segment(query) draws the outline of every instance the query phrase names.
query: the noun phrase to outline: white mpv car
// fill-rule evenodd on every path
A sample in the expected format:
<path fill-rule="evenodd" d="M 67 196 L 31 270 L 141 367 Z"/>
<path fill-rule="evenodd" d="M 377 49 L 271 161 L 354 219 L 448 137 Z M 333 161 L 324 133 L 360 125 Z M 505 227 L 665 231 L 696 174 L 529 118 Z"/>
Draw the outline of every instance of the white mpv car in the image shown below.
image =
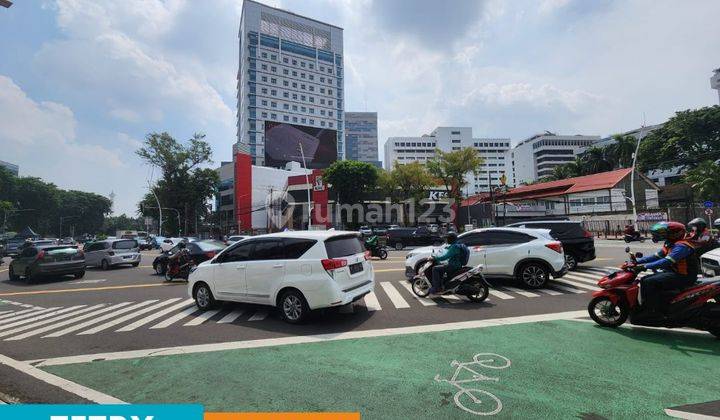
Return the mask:
<path fill-rule="evenodd" d="M 345 305 L 357 300 L 374 290 L 374 273 L 358 233 L 338 231 L 290 231 L 251 237 L 231 245 L 211 260 L 201 263 L 189 276 L 188 292 L 200 310 L 212 309 L 220 301 L 232 301 L 277 306 L 284 320 L 291 323 L 299 323 L 305 320 L 311 310 Z"/>
<path fill-rule="evenodd" d="M 501 228 L 485 228 L 470 231 L 458 236 L 458 242 L 465 244 L 470 250 L 468 265 L 473 266 L 484 264 L 483 274 L 489 278 L 507 278 L 516 279 L 529 288 L 543 288 L 551 277 L 558 278 L 565 274 L 565 261 L 561 243 L 550 236 L 549 230 L 543 229 Z M 419 267 L 434 254 L 440 253 L 443 247 L 424 247 L 413 250 L 407 254 L 405 264 L 407 278 L 411 278 L 416 274 Z"/>

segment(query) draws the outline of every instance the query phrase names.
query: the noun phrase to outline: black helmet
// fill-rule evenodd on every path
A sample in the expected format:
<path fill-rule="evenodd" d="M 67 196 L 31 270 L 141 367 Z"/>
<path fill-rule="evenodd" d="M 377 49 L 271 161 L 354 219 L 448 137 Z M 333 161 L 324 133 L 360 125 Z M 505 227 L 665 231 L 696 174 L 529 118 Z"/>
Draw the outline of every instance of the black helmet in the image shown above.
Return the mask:
<path fill-rule="evenodd" d="M 458 237 L 458 235 L 454 232 L 450 232 L 447 234 L 446 241 L 448 244 L 452 244 L 455 243 Z"/>
<path fill-rule="evenodd" d="M 187 245 L 185 241 L 180 241 L 182 242 L 179 242 L 177 246 L 178 246 L 179 249 L 183 249 L 186 248 Z"/>
<path fill-rule="evenodd" d="M 713 228 L 718 229 L 720 229 L 720 218 L 716 219 L 713 223 Z"/>
<path fill-rule="evenodd" d="M 697 232 L 701 232 L 705 230 L 707 227 L 707 222 L 702 218 L 698 217 L 688 222 L 687 227 L 688 231 L 691 231 L 694 227 Z"/>

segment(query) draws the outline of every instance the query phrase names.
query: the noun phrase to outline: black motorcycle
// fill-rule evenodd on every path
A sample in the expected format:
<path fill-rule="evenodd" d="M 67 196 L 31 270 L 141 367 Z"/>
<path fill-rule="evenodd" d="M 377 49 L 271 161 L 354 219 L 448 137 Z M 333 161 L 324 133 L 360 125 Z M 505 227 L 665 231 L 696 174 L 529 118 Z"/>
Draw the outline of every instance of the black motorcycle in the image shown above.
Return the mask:
<path fill-rule="evenodd" d="M 466 266 L 462 268 L 450 279 L 444 278 L 443 281 L 445 288 L 439 295 L 453 294 L 466 296 L 471 302 L 482 302 L 487 299 L 489 292 L 489 285 L 482 274 L 483 264 L 472 267 Z M 431 287 L 432 269 L 437 263 L 431 258 L 418 270 L 418 274 L 412 279 L 412 291 L 419 297 L 423 298 L 428 296 Z"/>
<path fill-rule="evenodd" d="M 629 243 L 635 241 L 644 242 L 645 238 L 643 237 L 642 236 L 640 232 L 636 231 L 630 234 L 626 233 L 624 235 L 624 239 L 626 243 Z"/>
<path fill-rule="evenodd" d="M 388 256 L 388 252 L 386 248 L 386 247 L 375 245 L 377 246 L 370 246 L 366 245 L 366 250 L 370 252 L 370 256 L 373 257 L 377 257 L 381 259 L 381 260 L 385 260 Z"/>

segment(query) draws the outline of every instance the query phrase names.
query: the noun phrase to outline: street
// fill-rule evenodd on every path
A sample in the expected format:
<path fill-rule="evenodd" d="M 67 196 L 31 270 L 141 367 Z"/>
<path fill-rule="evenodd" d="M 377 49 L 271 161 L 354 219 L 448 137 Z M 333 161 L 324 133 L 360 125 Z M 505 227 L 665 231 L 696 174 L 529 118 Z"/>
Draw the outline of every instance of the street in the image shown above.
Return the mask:
<path fill-rule="evenodd" d="M 201 395 L 192 390 L 196 374 L 209 384 L 218 380 L 239 381 L 216 364 L 230 364 L 232 372 L 251 367 L 270 368 L 275 357 L 318 362 L 297 366 L 285 361 L 278 363 L 294 378 L 334 376 L 328 369 L 338 370 L 329 385 L 348 375 L 341 363 L 354 365 L 353 372 L 383 369 L 395 358 L 409 357 L 421 365 L 434 361 L 432 367 L 447 376 L 451 360 L 485 352 L 546 359 L 530 370 L 538 378 L 549 375 L 572 376 L 571 371 L 555 372 L 563 363 L 578 364 L 573 370 L 583 371 L 585 366 L 604 363 L 609 348 L 633 347 L 636 353 L 657 352 L 660 361 L 670 349 L 662 343 L 666 339 L 675 346 L 691 345 L 707 355 L 720 354 L 720 344 L 708 334 L 624 327 L 616 331 L 601 329 L 588 322 L 586 306 L 597 279 L 624 261 L 626 243 L 597 240 L 597 258 L 540 290 L 526 290 L 511 282 L 493 280 L 490 299 L 478 305 L 454 296 L 425 300 L 415 299 L 404 276 L 404 251 L 392 251 L 387 261 L 373 260 L 376 277 L 375 292 L 349 306 L 318 311 L 306 325 L 287 325 L 271 308 L 244 304 L 228 304 L 208 312 L 199 312 L 188 295 L 185 281 L 167 283 L 153 271 L 151 264 L 158 251 L 145 251 L 139 268 L 89 269 L 83 279 L 46 280 L 31 284 L 7 281 L 7 265 L 0 266 L 0 353 L 127 402 L 188 401 L 205 403 L 216 409 L 286 410 L 311 408 L 316 390 L 296 395 L 307 387 L 293 384 L 292 397 L 265 400 L 262 393 L 253 393 L 252 398 Z M 67 393 L 40 380 L 29 380 L 25 373 L 3 367 L 0 389 L 5 394 L 29 401 L 68 401 Z M 407 389 L 402 392 L 427 391 L 433 407 L 438 395 L 445 395 L 453 389 L 434 386 L 433 375 L 417 390 Z M 717 378 L 717 364 L 704 365 L 700 359 L 693 359 L 686 371 Z M 359 401 L 347 401 L 347 408 L 382 418 L 394 412 L 371 408 Z M 703 402 L 713 398 L 676 396 L 669 405 Z M 545 412 L 550 415 L 575 409 L 576 403 L 563 402 Z M 129 375 L 157 392 L 149 393 L 133 387 L 136 380 L 117 381 L 118 376 Z M 497 394 L 513 395 L 519 384 L 501 384 Z M 633 251 L 654 252 L 655 243 L 632 244 Z M 526 400 L 512 411 L 515 415 L 531 408 L 532 400 Z M 220 357 L 227 352 L 252 351 L 239 359 Z M 328 350 L 302 347 L 323 345 L 319 341 L 339 341 Z M 238 387 L 262 380 L 249 372 Z M 281 370 L 268 386 L 275 390 L 284 375 Z M 490 335 L 481 341 L 473 331 L 478 328 Z M 189 387 L 175 394 L 170 382 Z M 277 352 L 267 353 L 259 349 L 278 345 Z M 164 358 L 190 357 L 179 364 Z M 214 365 L 220 372 L 211 374 L 205 370 Z M 392 390 L 387 390 L 388 405 L 394 398 Z M 452 411 L 448 416 L 461 416 L 463 411 Z M 517 375 L 528 367 L 511 369 Z M 648 411 L 655 400 L 646 398 Z M 374 393 L 369 386 L 360 395 Z M 507 331 L 493 327 L 506 324 Z M 605 379 L 613 383 L 624 378 Z M 523 349 L 520 355 L 510 349 Z M 446 365 L 434 363 L 446 359 Z M 331 404 L 321 407 L 338 409 Z"/>

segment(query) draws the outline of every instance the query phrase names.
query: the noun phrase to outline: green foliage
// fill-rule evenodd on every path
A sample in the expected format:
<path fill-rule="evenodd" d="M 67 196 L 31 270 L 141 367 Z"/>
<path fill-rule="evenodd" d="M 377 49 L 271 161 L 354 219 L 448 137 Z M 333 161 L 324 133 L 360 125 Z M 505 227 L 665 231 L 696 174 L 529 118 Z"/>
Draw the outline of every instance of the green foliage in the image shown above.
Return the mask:
<path fill-rule="evenodd" d="M 378 184 L 379 171 L 374 165 L 364 162 L 347 160 L 333 162 L 324 172 L 324 180 L 331 184 L 338 197 L 339 202 L 345 204 L 354 204 L 362 202 L 367 194 L 374 191 Z"/>
<path fill-rule="evenodd" d="M 397 202 L 412 199 L 417 202 L 424 198 L 429 187 L 436 184 L 435 180 L 424 165 L 419 162 L 413 162 L 406 164 L 395 164 L 390 172 L 382 171 L 379 184 L 386 197 L 390 197 L 393 202 Z"/>
<path fill-rule="evenodd" d="M 146 227 L 142 218 L 138 217 L 135 218 L 122 214 L 123 215 L 107 217 L 102 226 L 102 231 L 105 235 L 114 236 L 118 230 L 145 230 Z"/>
<path fill-rule="evenodd" d="M 456 151 L 446 152 L 436 149 L 435 153 L 435 157 L 427 162 L 427 167 L 429 174 L 435 178 L 443 185 L 447 188 L 449 197 L 456 201 L 461 198 L 463 188 L 467 183 L 464 176 L 469 172 L 475 172 L 483 164 L 483 160 L 475 149 L 469 147 Z"/>
<path fill-rule="evenodd" d="M 707 159 L 714 160 L 720 159 L 720 106 L 715 106 L 677 112 L 675 116 L 666 122 L 662 127 L 651 132 L 642 140 L 638 157 L 639 163 L 643 170 L 652 169 L 667 169 L 677 166 L 693 169 Z"/>
<path fill-rule="evenodd" d="M 216 193 L 219 180 L 217 173 L 211 169 L 198 166 L 211 163 L 212 151 L 203 134 L 196 134 L 185 143 L 179 142 L 167 133 L 151 133 L 146 136 L 144 144 L 136 153 L 148 164 L 158 167 L 162 171 L 162 176 L 153 188 L 159 199 L 162 207 L 176 209 L 179 214 L 179 222 L 175 211 L 163 211 L 163 233 L 178 234 L 185 232 L 185 224 L 188 231 L 193 231 L 198 220 L 207 218 L 209 214 L 207 202 Z M 158 219 L 159 213 L 157 209 L 149 209 L 145 207 L 157 207 L 155 196 L 148 192 L 139 204 L 138 213 Z M 143 204 L 144 212 L 139 208 Z"/>
<path fill-rule="evenodd" d="M 618 134 L 613 136 L 615 143 L 606 147 L 605 150 L 605 159 L 614 165 L 613 169 L 626 168 L 631 167 L 637 143 L 637 139 L 630 135 L 620 135 Z"/>
<path fill-rule="evenodd" d="M 692 169 L 688 171 L 684 177 L 685 182 L 689 184 L 700 199 L 716 201 L 720 200 L 720 165 L 711 160 L 705 160 Z"/>

